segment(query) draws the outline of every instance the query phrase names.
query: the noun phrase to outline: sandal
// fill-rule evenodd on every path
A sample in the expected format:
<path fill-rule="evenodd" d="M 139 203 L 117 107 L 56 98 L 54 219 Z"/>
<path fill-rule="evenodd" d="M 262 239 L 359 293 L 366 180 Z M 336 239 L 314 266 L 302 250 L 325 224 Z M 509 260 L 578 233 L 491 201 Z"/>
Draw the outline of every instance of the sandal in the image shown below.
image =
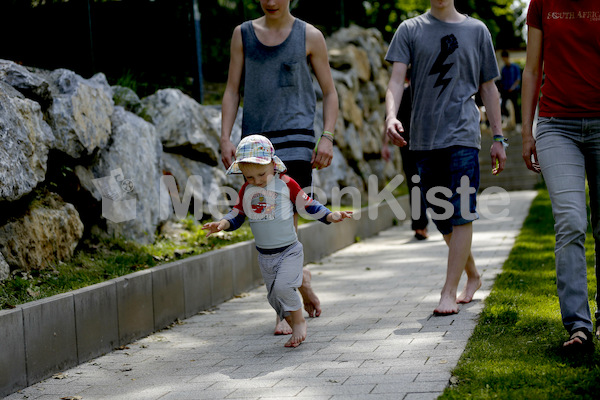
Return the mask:
<path fill-rule="evenodd" d="M 579 339 L 580 342 L 574 342 L 570 344 L 563 343 L 563 349 L 571 353 L 592 352 L 594 348 L 593 337 L 591 332 L 587 328 L 581 327 L 572 331 L 570 337 L 569 341 L 575 339 Z"/>

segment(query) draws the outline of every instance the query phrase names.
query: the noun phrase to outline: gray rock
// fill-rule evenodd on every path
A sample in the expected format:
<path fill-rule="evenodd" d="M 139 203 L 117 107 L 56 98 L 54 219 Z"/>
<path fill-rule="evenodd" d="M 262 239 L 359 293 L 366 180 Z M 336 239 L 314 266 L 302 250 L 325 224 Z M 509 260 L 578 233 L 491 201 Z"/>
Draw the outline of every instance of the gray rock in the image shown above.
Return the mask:
<path fill-rule="evenodd" d="M 382 64 L 387 50 L 382 34 L 378 30 L 373 28 L 367 29 L 362 28 L 352 24 L 350 27 L 341 29 L 327 39 L 328 48 L 341 48 L 348 44 L 352 44 L 364 50 L 367 54 L 370 65 L 374 75 L 382 68 Z"/>
<path fill-rule="evenodd" d="M 84 188 L 91 192 L 94 198 L 102 202 L 103 217 L 106 219 L 107 231 L 109 235 L 145 243 L 153 243 L 156 230 L 160 222 L 160 178 L 162 174 L 162 147 L 155 127 L 134 114 L 126 111 L 121 107 L 116 107 L 112 116 L 112 125 L 113 129 L 110 146 L 100 150 L 91 167 L 77 166 L 75 172 Z"/>
<path fill-rule="evenodd" d="M 23 94 L 13 87 L 6 83 L 2 81 L 0 81 L 0 89 L 2 89 L 6 95 L 10 97 L 24 99 L 26 98 Z"/>
<path fill-rule="evenodd" d="M 0 86 L 0 200 L 14 201 L 31 192 L 45 177 L 47 166 L 48 153 L 54 141 L 54 137 L 50 128 L 43 118 L 39 103 L 20 97 L 12 97 L 4 91 L 4 86 Z"/>
<path fill-rule="evenodd" d="M 10 268 L 8 264 L 5 260 L 1 252 L 0 254 L 0 282 L 1 282 L 5 280 L 9 277 L 10 273 Z"/>
<path fill-rule="evenodd" d="M 361 108 L 363 108 L 364 115 L 368 118 L 374 112 L 380 112 L 380 115 L 385 115 L 385 103 L 381 101 L 378 90 L 376 86 L 373 82 L 369 81 L 364 83 L 361 87 L 360 92 L 362 96 L 361 98 L 363 103 Z"/>
<path fill-rule="evenodd" d="M 72 256 L 77 245 L 83 234 L 83 225 L 76 210 L 72 204 L 66 203 L 56 194 L 48 193 L 37 198 L 32 202 L 24 215 L 12 218 L 4 225 L 0 227 L 0 250 L 7 264 L 19 269 L 27 271 L 44 269 L 62 260 L 67 260 Z"/>
<path fill-rule="evenodd" d="M 232 186 L 225 174 L 224 169 L 213 167 L 206 164 L 189 159 L 180 155 L 163 153 L 164 173 L 170 175 L 174 178 L 179 198 L 176 200 L 183 205 L 188 206 L 198 220 L 202 218 L 219 218 L 235 204 L 227 204 L 223 193 L 223 188 Z M 161 219 L 186 217 L 174 208 L 169 196 L 169 207 L 167 215 L 163 215 Z M 236 194 L 243 183 L 241 176 L 236 176 L 237 182 L 232 192 Z M 187 215 L 188 208 L 184 208 Z M 190 195 L 194 197 L 191 201 Z M 185 200 L 186 192 L 188 196 Z M 215 210 L 220 211 L 215 214 Z"/>
<path fill-rule="evenodd" d="M 337 146 L 333 146 L 334 153 L 332 163 L 329 167 L 316 171 L 313 176 L 314 180 L 314 186 L 321 192 L 325 194 L 326 199 L 318 197 L 318 200 L 322 202 L 339 202 L 339 204 L 352 204 L 353 199 L 351 195 L 338 196 L 339 190 L 343 189 L 349 193 L 355 193 L 359 198 L 357 207 L 360 207 L 360 203 L 361 199 L 366 199 L 365 194 L 365 186 L 363 181 L 348 164 L 340 150 Z"/>
<path fill-rule="evenodd" d="M 340 112 L 345 120 L 353 124 L 358 128 L 361 129 L 364 122 L 364 114 L 362 109 L 358 106 L 357 102 L 356 97 L 352 91 L 351 91 L 342 84 L 336 84 L 336 89 L 338 94 L 340 106 Z"/>
<path fill-rule="evenodd" d="M 116 85 L 111 87 L 113 94 L 113 100 L 115 106 L 122 106 L 126 110 L 131 112 L 137 114 L 141 111 L 142 107 L 142 103 L 140 99 L 135 92 L 131 89 L 127 87 L 119 86 Z"/>
<path fill-rule="evenodd" d="M 377 176 L 378 180 L 378 187 L 380 191 L 397 175 L 402 174 L 402 169 L 396 169 L 391 161 L 387 162 L 382 159 L 373 159 L 368 161 L 369 167 L 373 174 Z"/>
<path fill-rule="evenodd" d="M 357 72 L 353 69 L 342 71 L 332 69 L 332 77 L 334 81 L 342 83 L 349 89 L 354 93 L 358 92 L 359 88 L 359 80 Z"/>
<path fill-rule="evenodd" d="M 60 69 L 53 71 L 50 75 L 50 87 L 52 95 L 52 103 L 47 112 L 49 123 L 57 139 L 55 148 L 62 151 L 75 159 L 92 154 L 97 150 L 105 147 L 108 143 L 111 131 L 111 117 L 113 109 L 112 91 L 103 74 L 98 74 L 87 80 L 69 70 Z"/>
<path fill-rule="evenodd" d="M 343 46 L 342 48 L 334 47 L 328 50 L 330 64 L 334 69 L 343 71 L 348 70 L 354 70 L 361 81 L 365 82 L 369 80 L 371 76 L 371 65 L 366 50 L 351 44 Z"/>
<path fill-rule="evenodd" d="M 357 165 L 356 168 L 359 176 L 366 182 L 368 182 L 369 177 L 374 174 L 374 172 L 371 167 L 371 166 L 368 162 L 364 160 L 360 160 Z M 383 183 L 379 182 L 379 186 Z M 381 181 L 381 179 L 378 180 Z"/>
<path fill-rule="evenodd" d="M 363 159 L 363 152 L 361 138 L 359 132 L 353 124 L 349 124 L 345 131 L 343 135 L 347 146 L 345 149 L 342 149 L 343 153 L 350 159 L 353 160 L 358 161 Z"/>
<path fill-rule="evenodd" d="M 363 128 L 360 132 L 363 156 L 366 155 L 372 156 L 366 158 L 371 158 L 381 154 L 381 149 L 385 127 L 384 126 L 384 117 L 376 109 L 363 126 Z"/>
<path fill-rule="evenodd" d="M 0 81 L 4 82 L 23 93 L 25 96 L 34 100 L 47 100 L 51 97 L 48 83 L 44 77 L 39 74 L 32 73 L 25 67 L 17 64 L 12 61 L 4 60 L 0 60 Z"/>
<path fill-rule="evenodd" d="M 193 99 L 177 89 L 163 89 L 150 96 L 142 98 L 143 110 L 138 114 L 155 125 L 166 151 L 183 155 L 191 159 L 216 166 L 220 157 L 219 153 L 220 139 L 220 111 L 214 107 L 203 107 Z"/>

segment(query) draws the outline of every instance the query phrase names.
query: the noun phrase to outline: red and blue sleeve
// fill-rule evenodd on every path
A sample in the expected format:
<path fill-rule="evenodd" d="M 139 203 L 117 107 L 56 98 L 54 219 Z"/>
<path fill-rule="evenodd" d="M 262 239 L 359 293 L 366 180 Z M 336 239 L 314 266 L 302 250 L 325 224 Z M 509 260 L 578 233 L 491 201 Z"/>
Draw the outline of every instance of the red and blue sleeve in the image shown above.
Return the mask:
<path fill-rule="evenodd" d="M 287 175 L 281 175 L 280 177 L 286 184 L 290 192 L 290 198 L 298 210 L 303 209 L 312 217 L 326 224 L 331 224 L 327 220 L 327 216 L 332 213 L 328 208 L 306 194 L 301 188 L 297 182 Z"/>
<path fill-rule="evenodd" d="M 246 216 L 243 209 L 243 201 L 245 190 L 247 186 L 247 183 L 244 183 L 238 194 L 238 199 L 236 204 L 232 210 L 222 218 L 227 220 L 231 224 L 227 231 L 232 231 L 237 229 L 244 223 Z"/>

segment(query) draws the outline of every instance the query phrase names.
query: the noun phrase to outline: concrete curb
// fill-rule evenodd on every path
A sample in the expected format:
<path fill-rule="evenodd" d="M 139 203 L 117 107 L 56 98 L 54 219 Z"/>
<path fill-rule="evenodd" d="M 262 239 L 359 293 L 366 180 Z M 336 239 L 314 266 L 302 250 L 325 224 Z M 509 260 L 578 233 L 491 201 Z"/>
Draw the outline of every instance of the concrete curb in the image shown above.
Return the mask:
<path fill-rule="evenodd" d="M 253 239 L 182 260 L 141 271 L 81 289 L 17 306 L 14 310 L 0 310 L 0 396 L 5 396 L 49 377 L 56 373 L 85 362 L 161 329 L 178 319 L 187 318 L 262 284 Z M 406 219 L 404 215 L 396 215 L 387 202 L 378 206 L 362 209 L 357 218 L 328 226 L 317 222 L 300 226 L 299 239 L 304 244 L 305 263 L 314 262 L 353 243 L 359 238 L 369 237 L 392 226 L 395 221 Z M 397 199 L 401 209 L 410 213 L 408 195 Z"/>

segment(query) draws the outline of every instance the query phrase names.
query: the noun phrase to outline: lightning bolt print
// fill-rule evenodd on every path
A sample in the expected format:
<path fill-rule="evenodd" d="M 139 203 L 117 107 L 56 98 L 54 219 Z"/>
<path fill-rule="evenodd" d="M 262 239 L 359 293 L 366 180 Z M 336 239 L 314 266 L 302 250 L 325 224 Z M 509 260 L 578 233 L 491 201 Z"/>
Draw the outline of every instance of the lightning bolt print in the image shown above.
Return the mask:
<path fill-rule="evenodd" d="M 429 75 L 439 74 L 433 87 L 435 88 L 443 86 L 438 96 L 438 98 L 444 91 L 453 78 L 444 78 L 445 76 L 455 63 L 449 63 L 445 64 L 445 62 L 450 55 L 459 47 L 456 37 L 452 34 L 442 37 L 441 40 L 441 47 L 440 52 L 429 73 Z"/>

